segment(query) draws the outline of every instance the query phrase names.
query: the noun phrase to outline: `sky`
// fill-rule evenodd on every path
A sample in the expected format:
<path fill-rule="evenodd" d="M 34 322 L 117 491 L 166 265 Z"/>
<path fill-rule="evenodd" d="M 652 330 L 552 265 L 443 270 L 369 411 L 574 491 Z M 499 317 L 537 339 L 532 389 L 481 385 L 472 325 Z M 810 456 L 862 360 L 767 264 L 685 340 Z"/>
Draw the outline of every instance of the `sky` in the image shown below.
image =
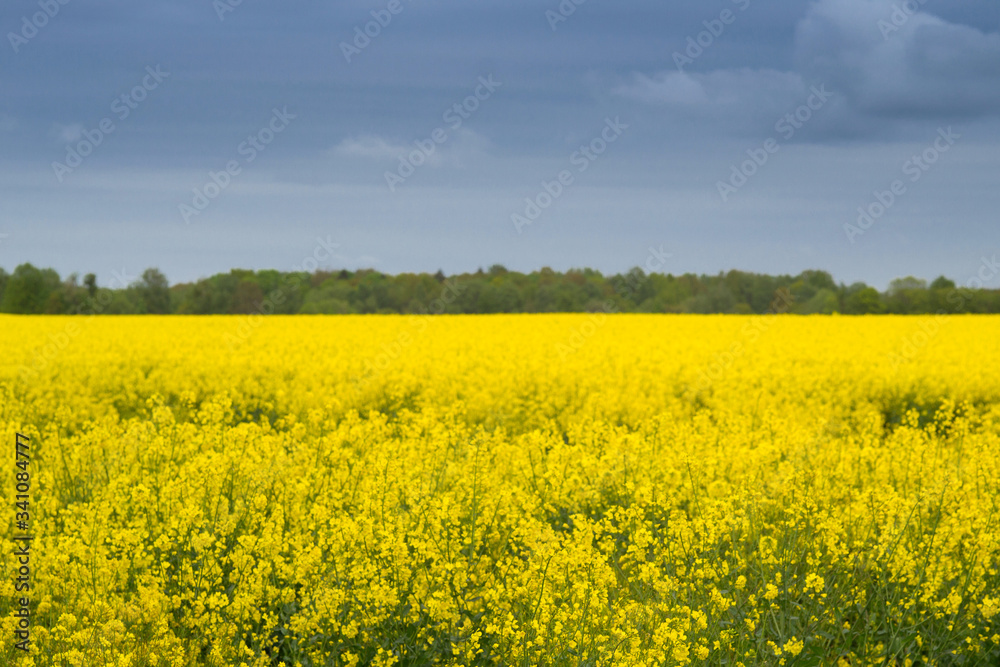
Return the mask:
<path fill-rule="evenodd" d="M 520 271 L 590 267 L 612 274 L 666 255 L 662 273 L 714 273 L 734 269 L 782 275 L 820 268 L 847 285 L 860 280 L 883 289 L 894 277 L 946 275 L 963 284 L 1000 251 L 1000 5 L 994 0 L 631 0 L 369 0 L 257 2 L 250 0 L 181 0 L 150 3 L 119 0 L 8 0 L 0 9 L 0 265 L 10 272 L 23 261 L 69 273 L 96 273 L 102 285 L 133 279 L 148 267 L 159 267 L 174 284 L 233 269 L 372 268 L 385 272 L 467 272 L 497 264 Z"/>

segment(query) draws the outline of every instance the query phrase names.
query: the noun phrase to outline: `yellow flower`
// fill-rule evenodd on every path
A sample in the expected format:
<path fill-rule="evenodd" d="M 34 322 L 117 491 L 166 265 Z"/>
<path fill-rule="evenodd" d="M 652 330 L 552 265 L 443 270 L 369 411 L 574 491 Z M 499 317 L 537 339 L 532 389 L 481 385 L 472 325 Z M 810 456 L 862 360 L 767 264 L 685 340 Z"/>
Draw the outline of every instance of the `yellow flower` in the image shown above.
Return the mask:
<path fill-rule="evenodd" d="M 783 647 L 783 651 L 794 657 L 799 655 L 802 651 L 804 647 L 804 642 L 800 639 L 793 637 L 786 641 Z"/>
<path fill-rule="evenodd" d="M 887 599 L 892 619 L 917 619 L 940 653 L 984 659 L 996 644 L 1000 599 L 995 590 L 1000 537 L 989 481 L 1000 478 L 998 317 L 865 318 L 618 315 L 605 314 L 468 317 L 173 317 L 62 318 L 0 316 L 0 428 L 27 435 L 33 458 L 11 471 L 31 498 L 15 511 L 31 514 L 30 602 L 36 654 L 66 665 L 130 665 L 154 655 L 165 665 L 265 667 L 276 638 L 298 648 L 302 664 L 472 664 L 487 658 L 506 664 L 606 663 L 613 665 L 759 664 L 758 636 L 775 663 L 797 664 L 814 636 L 838 637 L 855 652 L 842 665 L 885 661 L 867 614 L 842 618 L 843 610 Z M 376 273 L 315 274 L 316 291 L 294 289 L 248 271 L 217 287 L 224 294 L 279 296 L 292 305 L 322 294 L 334 301 L 344 280 L 373 292 L 383 288 Z M 786 614 L 778 601 L 786 589 L 810 635 L 778 641 L 760 615 Z M 558 278 L 543 273 L 529 291 L 539 303 L 558 298 Z M 483 275 L 473 297 L 489 300 L 505 293 L 502 275 Z M 818 274 L 790 288 L 805 300 L 830 288 Z M 761 290 L 750 278 L 736 272 L 719 278 L 720 289 Z M 10 591 L 12 605 L 1 630 L 14 638 L 21 591 Z M 401 303 L 443 287 L 414 278 Z M 694 303 L 683 276 L 663 282 Z M 177 286 L 177 298 L 205 293 L 206 285 Z M 386 643 L 402 629 L 413 639 L 402 646 Z M 899 297 L 941 300 L 939 289 Z"/>
<path fill-rule="evenodd" d="M 985 596 L 980 606 L 980 610 L 984 618 L 991 619 L 1000 611 L 1000 597 L 995 597 Z"/>

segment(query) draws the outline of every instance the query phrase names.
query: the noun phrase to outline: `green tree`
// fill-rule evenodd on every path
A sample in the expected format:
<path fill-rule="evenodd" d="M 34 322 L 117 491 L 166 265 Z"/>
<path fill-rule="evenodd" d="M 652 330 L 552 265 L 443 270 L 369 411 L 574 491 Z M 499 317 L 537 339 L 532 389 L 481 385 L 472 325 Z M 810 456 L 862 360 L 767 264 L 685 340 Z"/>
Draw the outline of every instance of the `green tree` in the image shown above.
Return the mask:
<path fill-rule="evenodd" d="M 898 278 L 890 282 L 888 293 L 891 295 L 897 295 L 903 292 L 914 290 L 923 290 L 927 289 L 927 284 L 926 280 L 921 279 L 910 276 L 903 278 Z"/>
<path fill-rule="evenodd" d="M 87 291 L 88 295 L 92 298 L 96 296 L 98 287 L 97 289 L 96 275 L 93 273 L 87 273 L 84 278 L 84 285 Z"/>
<path fill-rule="evenodd" d="M 26 314 L 40 314 L 46 312 L 50 304 L 50 297 L 53 291 L 59 290 L 60 280 L 58 275 L 53 269 L 38 269 L 28 262 L 18 266 L 8 279 L 0 306 L 0 312 Z"/>
<path fill-rule="evenodd" d="M 835 291 L 829 288 L 822 288 L 814 294 L 815 295 L 802 305 L 800 312 L 807 314 L 831 314 L 839 311 L 839 300 Z"/>
<path fill-rule="evenodd" d="M 732 313 L 735 309 L 737 303 L 728 287 L 720 281 L 711 281 L 715 283 L 685 303 L 686 312 L 705 314 L 720 313 Z"/>
<path fill-rule="evenodd" d="M 845 304 L 845 312 L 848 314 L 877 314 L 885 312 L 885 307 L 878 291 L 874 288 L 866 286 L 849 294 L 846 299 Z"/>
<path fill-rule="evenodd" d="M 129 288 L 113 290 L 111 292 L 111 301 L 103 311 L 104 314 L 113 315 L 126 315 L 143 314 L 145 305 L 136 287 L 130 287 Z"/>
<path fill-rule="evenodd" d="M 135 288 L 138 298 L 145 312 L 151 314 L 166 314 L 171 312 L 171 299 L 169 283 L 165 275 L 156 268 L 148 268 L 143 273 L 141 277 L 136 283 Z"/>
<path fill-rule="evenodd" d="M 78 275 L 74 272 L 60 285 L 59 289 L 50 294 L 47 312 L 52 313 L 78 314 L 86 308 L 88 293 L 85 287 L 81 286 L 78 281 Z"/>
<path fill-rule="evenodd" d="M 908 277 L 896 279 L 891 282 L 887 294 L 886 302 L 887 312 L 901 314 L 915 314 L 928 312 L 930 307 L 930 295 L 927 289 L 927 281 L 909 276 Z"/>
<path fill-rule="evenodd" d="M 942 275 L 935 279 L 930 285 L 930 289 L 935 290 L 949 290 L 957 288 L 955 282 Z"/>
<path fill-rule="evenodd" d="M 249 280 L 241 280 L 238 284 L 234 292 L 230 312 L 236 314 L 249 314 L 261 312 L 262 306 L 265 299 L 265 295 L 262 289 L 256 282 Z"/>

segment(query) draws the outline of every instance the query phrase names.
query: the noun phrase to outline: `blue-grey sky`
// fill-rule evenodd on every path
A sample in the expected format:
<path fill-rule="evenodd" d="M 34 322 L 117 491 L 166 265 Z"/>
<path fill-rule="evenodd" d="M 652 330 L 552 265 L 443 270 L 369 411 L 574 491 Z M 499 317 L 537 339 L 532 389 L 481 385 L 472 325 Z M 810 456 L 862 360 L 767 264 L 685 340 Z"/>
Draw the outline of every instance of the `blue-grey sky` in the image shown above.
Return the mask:
<path fill-rule="evenodd" d="M 893 277 L 946 275 L 963 282 L 1000 250 L 1000 6 L 993 0 L 676 0 L 474 0 L 239 1 L 9 0 L 0 11 L 0 265 L 9 271 L 24 260 L 67 273 L 95 271 L 103 285 L 157 265 L 176 283 L 239 267 L 291 270 L 311 257 L 328 268 L 461 272 L 500 263 L 512 269 L 591 267 L 610 273 L 645 263 L 652 246 L 672 254 L 663 271 L 713 273 L 734 268 L 774 274 L 824 268 L 846 283 L 862 280 L 883 288 Z"/>

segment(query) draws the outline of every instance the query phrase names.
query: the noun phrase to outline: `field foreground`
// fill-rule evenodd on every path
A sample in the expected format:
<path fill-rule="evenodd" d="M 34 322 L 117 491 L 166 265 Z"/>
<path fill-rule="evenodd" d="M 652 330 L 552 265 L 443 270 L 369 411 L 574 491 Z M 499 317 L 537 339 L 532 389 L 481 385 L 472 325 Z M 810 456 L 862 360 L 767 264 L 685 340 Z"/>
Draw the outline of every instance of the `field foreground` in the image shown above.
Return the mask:
<path fill-rule="evenodd" d="M 0 317 L 0 431 L 5 442 L 2 483 L 9 517 L 1 522 L 0 663 L 24 665 L 688 665 L 1000 665 L 1000 317 L 905 318 L 561 315 L 476 317 L 103 317 Z M 30 437 L 31 652 L 14 649 L 16 563 L 14 432 Z"/>

